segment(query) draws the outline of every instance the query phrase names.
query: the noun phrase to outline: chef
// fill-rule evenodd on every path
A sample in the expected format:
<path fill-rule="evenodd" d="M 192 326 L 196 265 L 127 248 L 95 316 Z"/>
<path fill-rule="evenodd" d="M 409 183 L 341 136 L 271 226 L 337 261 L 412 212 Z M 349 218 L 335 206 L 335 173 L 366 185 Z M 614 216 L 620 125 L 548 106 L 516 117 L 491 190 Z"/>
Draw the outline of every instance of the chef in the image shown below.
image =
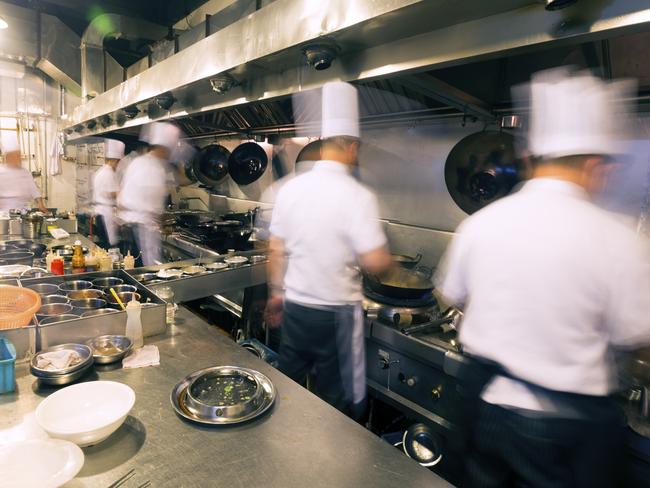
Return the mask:
<path fill-rule="evenodd" d="M 592 200 L 601 190 L 613 165 L 609 156 L 619 151 L 613 129 L 624 120 L 614 101 L 624 99 L 623 84 L 602 81 L 588 74 L 573 74 L 563 69 L 535 74 L 530 87 L 531 118 L 528 149 L 537 156 L 532 179 L 517 192 L 480 210 L 462 223 L 440 266 L 436 286 L 447 302 L 465 308 L 459 339 L 473 365 L 464 367 L 460 373 L 470 431 L 465 486 L 480 487 L 514 486 L 596 488 L 621 486 L 615 477 L 622 450 L 623 416 L 609 396 L 617 384 L 612 352 L 616 349 L 628 350 L 650 341 L 650 283 L 645 246 L 620 219 L 596 206 Z"/>
<path fill-rule="evenodd" d="M 299 383 L 304 383 L 309 372 L 315 371 L 315 392 L 330 404 L 356 418 L 362 413 L 365 397 L 365 361 L 361 303 L 361 285 L 355 266 L 359 265 L 371 272 L 378 273 L 390 266 L 391 258 L 386 248 L 386 239 L 379 221 L 377 202 L 373 193 L 359 183 L 351 174 L 358 161 L 359 128 L 357 90 L 349 84 L 338 82 L 323 86 L 323 116 L 321 158 L 310 171 L 295 176 L 279 190 L 270 226 L 270 296 L 265 317 L 270 326 L 282 324 L 279 369 Z"/>
<path fill-rule="evenodd" d="M 4 130 L 0 131 L 0 150 L 4 157 L 5 164 L 0 165 L 0 211 L 7 212 L 12 209 L 25 210 L 31 209 L 32 205 L 32 201 L 36 201 L 41 212 L 49 213 L 39 190 L 36 185 L 33 177 L 28 170 L 22 167 L 20 149 L 17 133 Z"/>
<path fill-rule="evenodd" d="M 112 139 L 105 139 L 104 144 L 104 156 L 105 164 L 93 175 L 93 199 L 95 218 L 101 230 L 97 233 L 102 234 L 106 241 L 99 244 L 106 248 L 118 245 L 118 233 L 117 224 L 115 220 L 115 210 L 117 194 L 119 190 L 119 185 L 116 173 L 116 168 L 119 162 L 124 156 L 124 152 L 125 146 L 123 142 Z"/>
<path fill-rule="evenodd" d="M 147 153 L 134 159 L 129 165 L 122 182 L 121 190 L 118 196 L 118 215 L 123 227 L 122 231 L 123 247 L 135 256 L 141 255 L 141 259 L 136 259 L 136 264 L 147 266 L 159 263 L 161 258 L 160 218 L 164 210 L 164 203 L 168 193 L 168 159 L 179 143 L 181 132 L 179 128 L 169 123 L 153 123 L 146 129 L 149 148 Z"/>

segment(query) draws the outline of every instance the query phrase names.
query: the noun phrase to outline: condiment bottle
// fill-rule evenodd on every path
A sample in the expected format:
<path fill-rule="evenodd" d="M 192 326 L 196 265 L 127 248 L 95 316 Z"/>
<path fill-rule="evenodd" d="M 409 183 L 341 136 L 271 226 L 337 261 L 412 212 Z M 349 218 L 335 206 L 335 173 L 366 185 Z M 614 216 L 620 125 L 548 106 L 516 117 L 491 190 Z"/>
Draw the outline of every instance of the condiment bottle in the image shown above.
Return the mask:
<path fill-rule="evenodd" d="M 72 273 L 76 274 L 77 273 L 81 273 L 85 272 L 85 259 L 82 248 L 80 240 L 76 240 L 74 246 L 74 252 L 72 258 Z"/>
<path fill-rule="evenodd" d="M 54 251 L 50 250 L 46 257 L 46 269 L 48 273 L 52 273 L 51 264 L 52 266 L 52 261 L 56 259 L 57 255 Z"/>
<path fill-rule="evenodd" d="M 131 340 L 133 349 L 135 349 L 143 347 L 143 333 L 141 319 L 141 303 L 135 300 L 132 300 L 126 305 L 127 319 L 125 335 Z"/>
<path fill-rule="evenodd" d="M 85 264 L 86 270 L 87 272 L 91 272 L 97 270 L 98 268 L 99 263 L 97 255 L 93 252 L 92 251 L 85 259 Z"/>
<path fill-rule="evenodd" d="M 103 250 L 99 258 L 99 267 L 100 271 L 111 271 L 113 268 L 113 262 L 111 256 L 106 253 Z"/>
<path fill-rule="evenodd" d="M 50 269 L 51 267 L 51 273 L 55 275 L 64 275 L 64 260 L 60 257 L 56 257 L 52 260 L 51 264 Z"/>
<path fill-rule="evenodd" d="M 129 250 L 124 258 L 124 262 L 123 260 L 125 270 L 130 270 L 135 268 L 135 260 L 133 256 L 132 257 Z"/>

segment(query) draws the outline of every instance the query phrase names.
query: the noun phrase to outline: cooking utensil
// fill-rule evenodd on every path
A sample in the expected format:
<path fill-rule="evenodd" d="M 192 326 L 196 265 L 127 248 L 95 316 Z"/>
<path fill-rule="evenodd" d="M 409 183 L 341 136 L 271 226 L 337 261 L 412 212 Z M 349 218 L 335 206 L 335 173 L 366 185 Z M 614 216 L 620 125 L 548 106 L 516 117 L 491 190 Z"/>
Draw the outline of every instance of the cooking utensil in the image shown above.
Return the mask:
<path fill-rule="evenodd" d="M 115 277 L 103 277 L 92 280 L 92 285 L 96 288 L 102 289 L 106 289 L 120 285 L 122 285 L 124 281 L 122 279 Z"/>
<path fill-rule="evenodd" d="M 422 255 L 418 252 L 417 256 L 413 257 L 405 255 L 399 255 L 393 254 L 392 257 L 393 259 L 398 265 L 408 269 L 412 269 L 422 260 Z"/>
<path fill-rule="evenodd" d="M 43 326 L 65 321 L 72 320 L 80 318 L 80 316 L 75 314 L 64 314 L 56 316 L 50 316 L 39 320 L 39 326 Z"/>
<path fill-rule="evenodd" d="M 27 251 L 10 251 L 12 252 L 0 253 L 0 264 L 5 265 L 18 265 L 20 264 L 32 267 L 33 263 L 34 253 Z"/>
<path fill-rule="evenodd" d="M 184 274 L 191 275 L 195 275 L 199 274 L 204 273 L 207 271 L 205 267 L 197 265 L 192 265 L 194 266 L 189 266 L 181 269 Z"/>
<path fill-rule="evenodd" d="M 81 317 L 84 318 L 104 315 L 116 313 L 118 312 L 117 310 L 110 308 L 99 308 L 101 309 L 96 309 L 92 310 L 82 313 Z"/>
<path fill-rule="evenodd" d="M 134 292 L 125 292 L 121 293 L 113 294 L 107 296 L 107 302 L 110 307 L 119 307 L 123 310 L 126 310 L 126 305 L 131 301 L 140 301 L 141 297 L 140 293 Z"/>
<path fill-rule="evenodd" d="M 4 244 L 0 244 L 0 253 L 14 252 L 15 251 L 20 249 L 19 247 L 12 245 L 2 243 Z"/>
<path fill-rule="evenodd" d="M 526 177 L 523 162 L 517 158 L 515 147 L 518 143 L 513 135 L 506 132 L 494 131 L 483 131 L 466 136 L 454 146 L 448 156 L 445 165 L 445 181 L 450 194 L 458 206 L 466 212 L 470 214 L 490 203 L 508 194 L 516 184 Z"/>
<path fill-rule="evenodd" d="M 261 146 L 253 142 L 246 142 L 235 148 L 228 161 L 228 171 L 233 180 L 240 185 L 247 185 L 252 183 L 259 179 L 266 170 L 268 163 L 268 156 Z"/>
<path fill-rule="evenodd" d="M 22 232 L 23 236 L 29 239 L 37 238 L 40 236 L 44 218 L 42 214 L 35 213 L 31 213 L 26 215 L 22 217 Z"/>
<path fill-rule="evenodd" d="M 64 292 L 83 290 L 92 288 L 92 282 L 85 280 L 72 280 L 62 283 L 64 284 L 59 285 L 59 289 Z"/>
<path fill-rule="evenodd" d="M 112 286 L 113 290 L 117 293 L 135 292 L 139 289 L 136 286 L 123 284 L 122 285 Z"/>
<path fill-rule="evenodd" d="M 7 329 L 20 328 L 29 324 L 32 318 L 41 305 L 41 299 L 39 294 L 32 290 L 14 286 L 0 286 L 0 329 Z"/>
<path fill-rule="evenodd" d="M 219 184 L 225 177 L 228 173 L 230 153 L 225 147 L 217 144 L 212 144 L 203 148 L 195 157 L 192 163 L 193 173 L 200 182 L 209 187 L 213 187 Z"/>
<path fill-rule="evenodd" d="M 149 282 L 149 281 L 158 279 L 156 273 L 143 273 L 143 274 L 135 276 L 134 277 L 135 280 L 141 283 Z"/>
<path fill-rule="evenodd" d="M 401 299 L 418 299 L 431 294 L 434 287 L 431 280 L 432 270 L 428 268 L 422 267 L 412 270 L 400 267 L 395 267 L 386 274 L 379 277 L 363 272 L 364 284 L 372 291 L 380 295 L 392 298 Z"/>
<path fill-rule="evenodd" d="M 227 264 L 223 262 L 213 262 L 215 263 L 210 263 L 205 265 L 205 268 L 211 271 L 216 271 L 228 268 L 228 264 Z"/>
<path fill-rule="evenodd" d="M 241 266 L 247 263 L 248 262 L 248 258 L 244 256 L 231 256 L 229 257 L 225 257 L 224 259 L 224 263 L 231 267 L 236 267 Z"/>
<path fill-rule="evenodd" d="M 46 244 L 41 244 L 35 243 L 33 244 L 27 248 L 27 250 L 33 253 L 35 258 L 41 258 L 45 252 L 47 248 Z"/>
<path fill-rule="evenodd" d="M 55 284 L 47 283 L 40 283 L 31 285 L 24 286 L 42 295 L 55 295 L 59 290 L 59 286 Z"/>
<path fill-rule="evenodd" d="M 177 278 L 181 277 L 183 273 L 181 269 L 175 268 L 169 268 L 167 269 L 161 269 L 161 270 L 157 272 L 156 276 L 159 278 L 166 279 L 170 279 Z"/>
<path fill-rule="evenodd" d="M 64 314 L 68 314 L 72 312 L 73 308 L 70 304 L 66 303 L 49 303 L 51 304 L 42 305 L 36 315 L 39 320 L 51 316 L 56 316 Z"/>
<path fill-rule="evenodd" d="M 42 305 L 55 304 L 65 304 L 69 303 L 69 299 L 67 296 L 55 294 L 45 296 L 41 295 L 41 301 Z"/>
<path fill-rule="evenodd" d="M 2 243 L 5 245 L 16 247 L 16 248 L 27 249 L 33 245 L 34 241 L 27 239 L 15 239 L 11 240 L 5 241 Z"/>
<path fill-rule="evenodd" d="M 193 227 L 200 224 L 214 221 L 215 217 L 213 213 L 205 211 L 185 211 L 187 212 L 180 213 L 176 216 L 176 220 L 182 225 L 188 227 Z"/>
<path fill-rule="evenodd" d="M 267 257 L 263 255 L 254 255 L 250 257 L 250 260 L 251 264 L 257 264 L 263 262 L 267 260 Z"/>
<path fill-rule="evenodd" d="M 132 344 L 131 340 L 127 337 L 122 335 L 104 335 L 93 338 L 85 343 L 93 349 L 93 357 L 96 364 L 110 364 L 119 361 L 126 355 L 131 348 Z"/>
<path fill-rule="evenodd" d="M 71 291 L 67 292 L 67 295 L 70 300 L 80 300 L 84 299 L 95 298 L 104 299 L 105 295 L 102 290 L 94 289 L 86 289 L 84 290 L 79 290 Z"/>
<path fill-rule="evenodd" d="M 107 304 L 106 300 L 97 298 L 85 298 L 83 299 L 75 300 L 71 300 L 70 304 L 76 312 L 83 313 L 90 310 L 105 308 Z"/>
<path fill-rule="evenodd" d="M 40 378 L 46 377 L 54 377 L 76 372 L 78 370 L 93 364 L 92 351 L 89 346 L 83 344 L 69 343 L 65 343 L 48 348 L 34 355 L 30 362 L 30 372 L 34 375 Z M 51 352 L 61 351 L 62 350 L 75 350 L 81 359 L 79 363 L 60 370 L 49 370 L 38 368 L 38 360 L 40 355 Z"/>
<path fill-rule="evenodd" d="M 70 441 L 82 447 L 98 444 L 107 438 L 121 426 L 135 403 L 135 393 L 130 387 L 121 383 L 109 381 L 92 381 L 71 386 L 55 392 L 44 399 L 36 409 L 36 419 L 40 426 L 52 437 Z"/>

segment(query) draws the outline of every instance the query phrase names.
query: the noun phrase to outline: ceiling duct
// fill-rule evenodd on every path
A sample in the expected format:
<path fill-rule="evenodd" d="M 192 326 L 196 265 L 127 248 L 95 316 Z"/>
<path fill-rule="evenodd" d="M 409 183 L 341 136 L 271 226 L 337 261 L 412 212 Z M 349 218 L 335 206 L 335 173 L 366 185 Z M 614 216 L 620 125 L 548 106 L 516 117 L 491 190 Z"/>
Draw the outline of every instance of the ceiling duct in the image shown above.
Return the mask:
<path fill-rule="evenodd" d="M 80 37 L 54 16 L 44 14 L 40 14 L 40 35 L 39 56 L 35 64 L 39 69 L 77 96 L 81 95 L 81 67 L 79 51 Z"/>
<path fill-rule="evenodd" d="M 122 38 L 132 40 L 139 39 L 158 40 L 166 36 L 168 32 L 167 28 L 150 22 L 139 20 L 116 14 L 103 14 L 94 18 L 85 31 L 81 40 L 81 92 L 84 99 L 93 98 L 102 93 L 107 89 L 105 77 L 107 64 L 106 57 L 110 56 L 104 51 L 104 38 Z"/>
<path fill-rule="evenodd" d="M 554 11 L 555 10 L 559 10 L 570 6 L 576 3 L 578 0 L 545 0 L 545 6 L 546 10 Z"/>

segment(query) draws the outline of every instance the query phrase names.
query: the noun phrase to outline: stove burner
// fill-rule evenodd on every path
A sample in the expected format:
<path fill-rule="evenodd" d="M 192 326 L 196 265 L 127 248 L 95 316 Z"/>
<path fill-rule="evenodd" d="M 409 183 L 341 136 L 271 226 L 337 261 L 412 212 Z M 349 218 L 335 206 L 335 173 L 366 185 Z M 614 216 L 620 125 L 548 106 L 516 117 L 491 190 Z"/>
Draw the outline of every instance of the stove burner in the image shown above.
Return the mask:
<path fill-rule="evenodd" d="M 427 308 L 437 306 L 437 301 L 431 292 L 421 297 L 416 299 L 399 299 L 387 297 L 379 294 L 369 289 L 364 287 L 364 295 L 369 299 L 381 304 L 389 305 L 394 307 L 415 308 Z"/>

